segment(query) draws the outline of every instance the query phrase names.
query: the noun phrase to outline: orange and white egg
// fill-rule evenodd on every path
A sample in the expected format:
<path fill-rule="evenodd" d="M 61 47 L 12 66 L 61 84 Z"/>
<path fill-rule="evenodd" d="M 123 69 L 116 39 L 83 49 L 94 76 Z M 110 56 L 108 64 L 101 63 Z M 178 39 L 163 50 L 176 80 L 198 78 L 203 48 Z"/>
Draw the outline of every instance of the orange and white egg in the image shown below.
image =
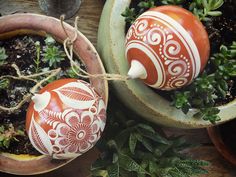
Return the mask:
<path fill-rule="evenodd" d="M 208 35 L 204 27 L 197 17 L 196 17 L 190 12 L 180 7 L 166 5 L 168 6 L 162 6 L 150 9 L 138 17 L 128 30 L 126 38 L 126 56 L 131 66 L 128 75 L 131 78 L 141 78 L 148 85 L 154 88 L 165 90 L 169 90 L 179 88 L 189 84 L 196 78 L 203 69 L 207 62 L 209 55 L 210 48 Z"/>
<path fill-rule="evenodd" d="M 64 159 L 76 157 L 84 153 L 94 146 L 101 136 L 105 126 L 106 116 L 106 106 L 102 98 L 99 96 L 91 85 L 85 81 L 73 79 L 62 79 L 53 82 L 44 87 L 40 92 L 32 97 L 32 101 L 27 112 L 26 127 L 29 138 L 32 144 L 40 153 L 51 156 L 58 159 Z"/>

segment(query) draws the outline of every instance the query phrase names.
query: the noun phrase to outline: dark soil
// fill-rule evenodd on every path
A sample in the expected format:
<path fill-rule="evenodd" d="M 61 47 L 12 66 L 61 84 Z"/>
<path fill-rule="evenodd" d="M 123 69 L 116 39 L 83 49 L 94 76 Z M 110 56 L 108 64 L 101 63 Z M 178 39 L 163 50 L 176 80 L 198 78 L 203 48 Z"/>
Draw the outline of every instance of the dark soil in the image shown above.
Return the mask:
<path fill-rule="evenodd" d="M 5 75 L 12 75 L 16 76 L 16 72 L 11 66 L 14 62 L 19 68 L 23 75 L 27 75 L 35 73 L 34 64 L 34 59 L 36 59 L 36 51 L 35 42 L 39 41 L 41 45 L 41 55 L 42 53 L 42 48 L 45 46 L 44 37 L 32 35 L 33 36 L 26 36 L 24 35 L 11 38 L 12 39 L 4 40 L 0 41 L 0 47 L 4 47 L 8 56 L 6 64 L 0 67 L 0 76 Z M 25 123 L 26 111 L 28 106 L 27 102 L 20 110 L 15 113 L 0 112 L 0 125 L 7 125 L 10 123 L 12 123 L 15 129 L 19 129 L 25 132 L 25 136 L 18 136 L 15 138 L 19 141 L 11 141 L 10 147 L 8 149 L 0 147 L 0 151 L 8 152 L 16 154 L 25 154 L 40 155 L 32 146 L 25 131 Z M 30 88 L 36 84 L 29 81 L 22 81 L 10 79 L 10 84 L 8 89 L 0 89 L 0 105 L 7 107 L 12 107 L 16 105 L 22 100 L 24 95 L 29 92 Z M 58 77 L 62 78 L 67 77 L 65 72 L 70 66 L 68 59 L 61 62 L 60 66 L 62 69 L 62 74 Z M 41 62 L 40 64 L 40 68 L 49 68 L 48 64 Z M 58 43 L 56 45 L 63 49 L 62 45 Z M 50 69 L 55 69 L 54 67 Z M 42 56 L 39 57 L 42 59 Z"/>

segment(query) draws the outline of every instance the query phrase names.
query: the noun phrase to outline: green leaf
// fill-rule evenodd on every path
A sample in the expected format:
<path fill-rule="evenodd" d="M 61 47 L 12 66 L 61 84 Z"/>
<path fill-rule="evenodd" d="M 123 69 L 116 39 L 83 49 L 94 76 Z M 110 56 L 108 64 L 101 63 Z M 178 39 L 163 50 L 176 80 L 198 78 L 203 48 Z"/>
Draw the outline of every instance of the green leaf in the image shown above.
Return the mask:
<path fill-rule="evenodd" d="M 207 0 L 202 0 L 203 7 L 208 10 L 210 9 L 208 8 L 210 8 L 208 3 Z"/>
<path fill-rule="evenodd" d="M 53 46 L 48 45 L 44 50 L 44 53 L 42 54 L 44 58 L 43 57 L 43 62 L 48 63 L 51 68 L 53 66 L 55 69 L 59 63 L 64 60 L 66 55 L 65 55 L 64 51 L 60 50 L 59 47 L 53 45 Z"/>
<path fill-rule="evenodd" d="M 153 150 L 151 142 L 147 139 L 139 134 L 135 134 L 135 135 L 137 139 L 145 148 L 151 152 L 153 152 Z"/>
<path fill-rule="evenodd" d="M 209 15 L 212 16 L 221 16 L 222 14 L 222 12 L 220 11 L 211 11 L 206 13 Z"/>
<path fill-rule="evenodd" d="M 120 132 L 115 138 L 116 144 L 117 142 L 118 149 L 123 148 L 121 147 L 125 144 L 126 140 L 127 142 L 131 133 L 132 129 L 128 128 L 129 129 L 125 129 Z"/>
<path fill-rule="evenodd" d="M 156 162 L 150 161 L 149 162 L 149 172 L 152 174 L 154 174 L 156 171 L 158 167 L 157 166 Z"/>
<path fill-rule="evenodd" d="M 120 167 L 121 167 L 126 170 L 130 172 L 135 172 L 143 174 L 149 174 L 146 170 L 141 167 L 137 162 L 128 156 L 124 154 L 121 154 L 120 152 L 119 159 Z"/>
<path fill-rule="evenodd" d="M 149 138 L 149 139 L 159 143 L 167 145 L 171 143 L 165 138 L 161 136 L 157 133 L 154 134 L 146 131 L 140 131 L 141 134 L 145 137 Z"/>
<path fill-rule="evenodd" d="M 4 126 L 2 124 L 0 127 L 0 133 L 3 133 L 5 130 Z"/>
<path fill-rule="evenodd" d="M 129 140 L 129 147 L 132 154 L 134 154 L 136 145 L 137 143 L 137 139 L 135 133 L 131 133 Z"/>
<path fill-rule="evenodd" d="M 146 124 L 138 124 L 138 127 L 146 130 L 152 133 L 155 133 L 155 130 L 150 126 Z"/>
<path fill-rule="evenodd" d="M 138 172 L 137 177 L 146 177 L 146 175 L 144 174 L 139 173 Z"/>
<path fill-rule="evenodd" d="M 26 133 L 22 130 L 17 130 L 16 133 L 16 135 L 20 136 L 24 136 L 25 134 Z"/>
<path fill-rule="evenodd" d="M 94 177 L 109 177 L 108 174 L 107 170 L 96 170 L 91 172 L 93 173 L 91 175 Z"/>
<path fill-rule="evenodd" d="M 6 146 L 4 147 L 9 148 L 10 143 L 11 139 L 7 138 L 4 138 L 3 142 L 3 146 Z"/>
<path fill-rule="evenodd" d="M 208 161 L 200 160 L 186 159 L 184 160 L 182 160 L 181 163 L 184 163 L 189 165 L 192 166 L 196 167 L 201 166 L 209 166 L 210 164 Z"/>
<path fill-rule="evenodd" d="M 177 168 L 172 168 L 169 172 L 172 176 L 177 177 L 188 177 L 190 176 L 186 174 L 182 171 Z"/>
<path fill-rule="evenodd" d="M 191 170 L 192 174 L 197 174 L 195 175 L 204 174 L 208 174 L 208 171 L 202 168 L 198 168 L 200 167 L 196 168 L 192 168 Z"/>
<path fill-rule="evenodd" d="M 5 137 L 3 136 L 5 135 L 0 134 L 0 141 L 3 141 Z"/>
<path fill-rule="evenodd" d="M 116 164 L 111 164 L 113 165 L 108 166 L 107 170 L 108 174 L 109 177 L 119 177 L 120 176 L 119 173 L 119 163 L 114 163 Z"/>
<path fill-rule="evenodd" d="M 53 37 L 49 36 L 47 36 L 45 40 L 44 40 L 47 46 L 48 45 L 54 45 L 56 42 Z"/>
<path fill-rule="evenodd" d="M 6 51 L 5 48 L 1 47 L 0 48 L 0 65 L 4 64 L 4 61 L 9 57 L 6 55 Z"/>
<path fill-rule="evenodd" d="M 121 14 L 124 18 L 125 16 L 125 21 L 128 23 L 132 24 L 135 20 L 137 18 L 138 14 L 137 15 L 134 8 L 131 8 L 131 9 L 127 7 L 123 13 Z"/>
<path fill-rule="evenodd" d="M 119 158 L 118 154 L 116 152 L 115 154 L 114 152 L 113 157 L 112 163 L 117 163 L 117 162 Z"/>
<path fill-rule="evenodd" d="M 225 0 L 217 0 L 213 2 L 215 2 L 213 5 L 212 3 L 211 10 L 215 10 L 219 8 L 223 5 L 224 1 Z"/>
<path fill-rule="evenodd" d="M 110 161 L 106 161 L 106 159 L 104 159 L 100 158 L 96 160 L 95 163 L 93 163 L 91 167 L 91 171 L 95 171 L 106 167 L 107 166 L 111 164 L 111 162 Z"/>

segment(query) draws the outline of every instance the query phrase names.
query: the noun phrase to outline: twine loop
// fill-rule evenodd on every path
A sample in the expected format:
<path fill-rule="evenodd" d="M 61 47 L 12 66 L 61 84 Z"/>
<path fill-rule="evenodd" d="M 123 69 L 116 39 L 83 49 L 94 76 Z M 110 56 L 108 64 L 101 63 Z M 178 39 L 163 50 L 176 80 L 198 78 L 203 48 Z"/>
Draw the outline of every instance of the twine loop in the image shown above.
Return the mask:
<path fill-rule="evenodd" d="M 65 28 L 64 22 L 64 18 L 63 14 L 60 18 L 61 25 L 63 30 L 67 37 L 63 42 L 64 50 L 67 56 L 70 61 L 71 67 L 72 69 L 75 73 L 77 75 L 80 77 L 85 78 L 100 78 L 109 81 L 128 81 L 130 78 L 127 76 L 122 75 L 118 74 L 111 74 L 107 73 L 101 74 L 93 74 L 89 73 L 85 70 L 81 68 L 79 64 L 73 60 L 73 46 L 78 36 L 78 21 L 79 17 L 78 16 L 75 18 L 74 27 L 74 32 L 73 36 L 70 36 Z"/>

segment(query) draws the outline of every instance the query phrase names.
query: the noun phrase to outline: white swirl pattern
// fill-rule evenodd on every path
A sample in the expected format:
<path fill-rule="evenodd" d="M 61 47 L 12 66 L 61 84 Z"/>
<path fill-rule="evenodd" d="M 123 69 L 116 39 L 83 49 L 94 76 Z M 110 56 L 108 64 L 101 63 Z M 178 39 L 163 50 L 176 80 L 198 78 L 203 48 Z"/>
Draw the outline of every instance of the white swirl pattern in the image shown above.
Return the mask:
<path fill-rule="evenodd" d="M 148 31 L 147 36 L 147 42 L 152 45 L 159 45 L 163 39 L 163 43 L 165 43 L 166 39 L 165 33 L 160 29 L 156 27 Z"/>
<path fill-rule="evenodd" d="M 174 40 L 171 40 L 167 41 L 164 45 L 164 50 L 163 50 L 165 57 L 167 57 L 169 59 L 180 59 L 177 57 L 173 57 L 176 56 L 181 51 L 181 47 L 179 43 L 180 42 L 178 42 Z"/>
<path fill-rule="evenodd" d="M 139 21 L 136 26 L 135 25 L 134 31 L 137 36 L 141 36 L 147 33 L 148 31 L 148 21 L 144 20 L 140 21 Z"/>
<path fill-rule="evenodd" d="M 168 71 L 171 75 L 176 76 L 181 75 L 181 76 L 186 73 L 187 69 L 187 65 L 186 62 L 185 62 L 182 60 L 177 60 L 175 61 L 170 63 L 168 67 Z"/>
<path fill-rule="evenodd" d="M 188 32 L 183 29 L 179 24 L 173 23 L 173 19 L 166 15 L 165 14 L 149 11 L 140 16 L 131 27 L 128 32 L 126 46 L 126 56 L 129 50 L 136 49 L 143 51 L 150 51 L 150 49 L 154 49 L 158 57 L 154 59 L 149 58 L 155 66 L 158 63 L 160 70 L 157 70 L 158 76 L 156 83 L 149 85 L 156 88 L 163 89 L 171 89 L 180 87 L 189 83 L 193 78 L 197 76 L 200 71 L 200 59 L 199 54 L 193 39 L 189 36 Z M 131 37 L 138 41 L 137 45 L 135 45 L 129 41 Z M 181 53 L 182 50 L 186 51 L 187 55 Z M 147 19 L 148 17 L 152 18 L 151 22 Z M 167 75 L 171 75 L 171 77 L 163 77 Z M 163 81 L 164 84 L 160 84 L 161 79 Z M 158 59 L 158 62 L 153 61 Z M 190 73 L 190 68 L 193 73 Z M 146 44 L 150 45 L 149 48 Z M 167 16 L 169 18 L 163 18 Z M 160 65 L 161 62 L 164 65 Z M 141 46 L 140 41 L 142 44 Z"/>

